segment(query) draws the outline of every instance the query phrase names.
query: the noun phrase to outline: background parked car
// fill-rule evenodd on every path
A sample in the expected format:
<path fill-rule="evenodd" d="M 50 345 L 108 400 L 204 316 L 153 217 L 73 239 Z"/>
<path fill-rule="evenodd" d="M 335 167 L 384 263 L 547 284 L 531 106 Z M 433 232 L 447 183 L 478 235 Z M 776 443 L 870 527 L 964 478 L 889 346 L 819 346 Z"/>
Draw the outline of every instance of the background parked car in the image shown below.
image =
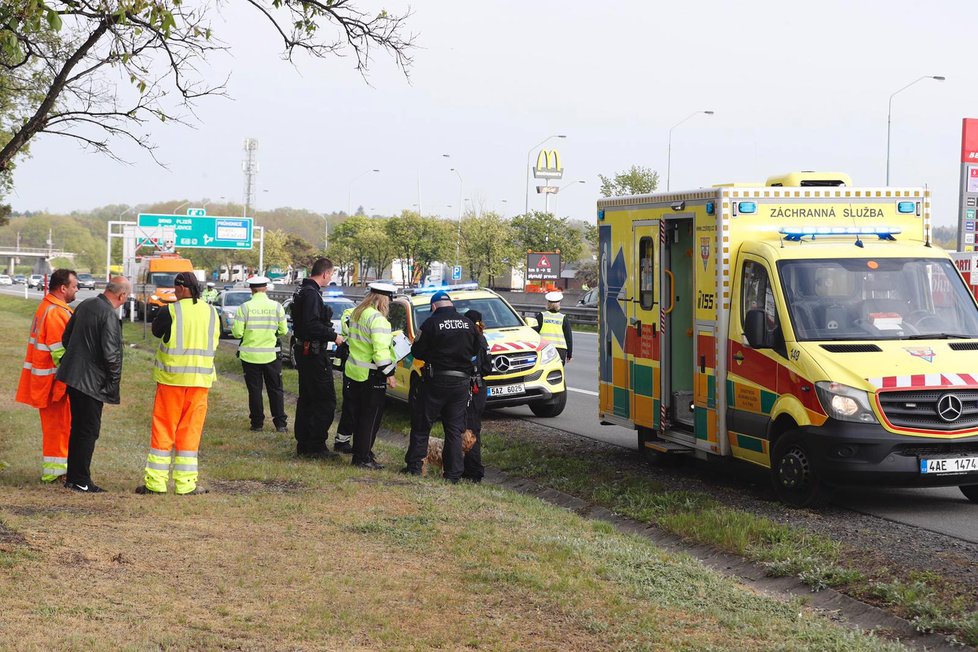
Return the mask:
<path fill-rule="evenodd" d="M 230 337 L 235 315 L 238 307 L 250 299 L 252 295 L 251 290 L 226 290 L 221 292 L 214 304 L 215 307 L 221 320 L 221 337 Z"/>
<path fill-rule="evenodd" d="M 0 274 L 0 285 L 13 285 L 13 279 L 9 275 L 5 274 Z"/>
<path fill-rule="evenodd" d="M 13 279 L 14 283 L 19 284 L 26 284 L 27 282 L 27 277 L 21 274 L 17 274 L 19 275 L 15 275 Z"/>
<path fill-rule="evenodd" d="M 32 274 L 28 280 L 28 287 L 33 288 L 39 289 L 42 285 L 44 281 L 43 275 L 39 274 Z"/>
<path fill-rule="evenodd" d="M 345 310 L 355 307 L 356 302 L 344 296 L 327 291 L 323 296 L 324 303 L 332 309 L 332 322 L 334 330 L 339 334 L 341 327 L 340 318 Z M 286 314 L 288 326 L 287 334 L 279 337 L 280 356 L 286 364 L 295 367 L 293 352 L 294 337 L 292 327 L 291 311 L 292 299 L 288 298 L 283 304 Z M 330 347 L 334 347 L 331 342 Z"/>
<path fill-rule="evenodd" d="M 598 303 L 598 288 L 592 288 L 582 295 L 579 300 L 578 305 L 582 307 L 597 307 Z"/>
<path fill-rule="evenodd" d="M 80 289 L 87 289 L 94 290 L 96 286 L 96 282 L 94 277 L 88 273 L 81 273 L 77 274 L 78 284 Z"/>

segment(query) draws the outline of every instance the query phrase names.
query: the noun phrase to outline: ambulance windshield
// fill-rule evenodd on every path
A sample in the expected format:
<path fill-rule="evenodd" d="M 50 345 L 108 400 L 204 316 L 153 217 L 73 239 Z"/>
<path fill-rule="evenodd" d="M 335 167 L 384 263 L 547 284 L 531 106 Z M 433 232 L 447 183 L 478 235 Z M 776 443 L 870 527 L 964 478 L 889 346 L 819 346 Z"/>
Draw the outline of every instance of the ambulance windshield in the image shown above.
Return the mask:
<path fill-rule="evenodd" d="M 943 259 L 859 258 L 786 261 L 779 262 L 778 269 L 796 341 L 909 339 L 978 339 L 978 309 L 951 261 Z"/>

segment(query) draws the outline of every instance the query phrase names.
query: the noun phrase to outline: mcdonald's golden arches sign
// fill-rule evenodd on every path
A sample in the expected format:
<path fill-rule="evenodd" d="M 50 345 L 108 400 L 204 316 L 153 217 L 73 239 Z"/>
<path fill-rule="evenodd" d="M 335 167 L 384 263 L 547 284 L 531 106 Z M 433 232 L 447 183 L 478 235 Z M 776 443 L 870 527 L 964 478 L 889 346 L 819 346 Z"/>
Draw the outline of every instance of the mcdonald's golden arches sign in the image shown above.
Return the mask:
<path fill-rule="evenodd" d="M 539 153 L 537 158 L 536 165 L 533 170 L 535 179 L 561 179 L 563 175 L 563 169 L 561 165 L 560 156 L 556 149 L 542 149 Z"/>

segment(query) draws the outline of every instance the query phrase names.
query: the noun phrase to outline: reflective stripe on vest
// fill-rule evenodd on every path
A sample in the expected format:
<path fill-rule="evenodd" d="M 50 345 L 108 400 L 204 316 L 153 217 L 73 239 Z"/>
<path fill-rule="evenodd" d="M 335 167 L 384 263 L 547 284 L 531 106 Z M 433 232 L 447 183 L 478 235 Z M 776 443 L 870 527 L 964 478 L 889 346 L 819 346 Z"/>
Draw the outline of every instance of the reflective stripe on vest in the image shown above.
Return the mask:
<path fill-rule="evenodd" d="M 159 383 L 178 386 L 211 387 L 215 375 L 213 361 L 216 344 L 217 316 L 214 308 L 203 302 L 193 303 L 185 299 L 176 302 L 167 307 L 172 316 L 170 344 L 161 341 L 154 365 L 154 379 Z M 205 323 L 204 310 L 208 313 Z"/>
<path fill-rule="evenodd" d="M 567 349 L 567 344 L 564 336 L 563 329 L 564 316 L 562 313 L 544 312 L 542 315 L 542 324 L 540 334 L 543 339 L 560 349 Z"/>

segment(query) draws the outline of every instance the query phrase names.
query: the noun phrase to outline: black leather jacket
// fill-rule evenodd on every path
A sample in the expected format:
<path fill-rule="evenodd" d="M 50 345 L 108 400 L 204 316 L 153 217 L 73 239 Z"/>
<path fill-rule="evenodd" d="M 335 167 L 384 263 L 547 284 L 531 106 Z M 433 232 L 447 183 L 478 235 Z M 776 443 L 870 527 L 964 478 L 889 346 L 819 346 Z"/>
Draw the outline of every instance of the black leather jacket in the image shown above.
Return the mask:
<path fill-rule="evenodd" d="M 74 312 L 65 329 L 62 339 L 65 351 L 55 377 L 67 385 L 103 403 L 119 404 L 120 400 L 120 385 L 122 369 L 122 337 L 121 326 L 117 312 L 103 294 L 83 301 Z"/>

